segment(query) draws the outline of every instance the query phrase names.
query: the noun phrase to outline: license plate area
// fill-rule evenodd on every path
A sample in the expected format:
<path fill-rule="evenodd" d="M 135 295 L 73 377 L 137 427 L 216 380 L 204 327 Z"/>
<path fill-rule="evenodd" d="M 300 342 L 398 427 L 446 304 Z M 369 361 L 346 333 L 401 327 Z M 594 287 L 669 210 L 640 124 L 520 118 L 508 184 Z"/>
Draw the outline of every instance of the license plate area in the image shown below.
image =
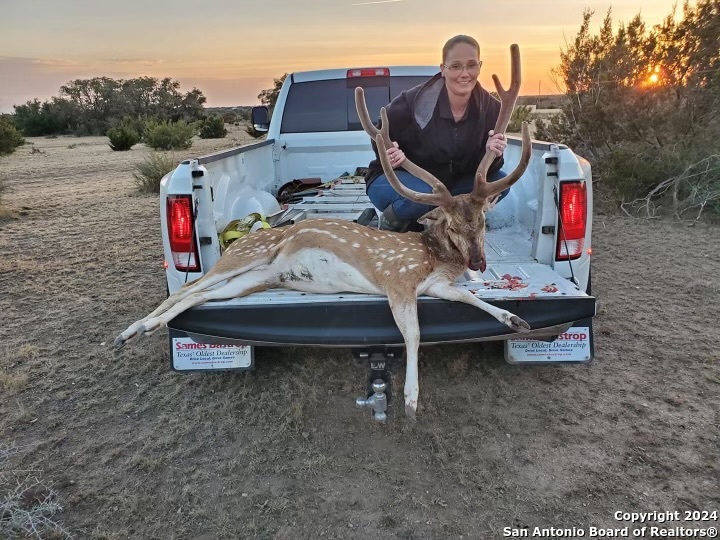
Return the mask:
<path fill-rule="evenodd" d="M 221 371 L 246 371 L 254 368 L 254 346 L 216 343 L 209 343 L 196 341 L 183 332 L 170 329 L 169 334 L 170 356 L 171 366 L 173 370 L 180 372 Z"/>
<path fill-rule="evenodd" d="M 592 326 L 591 321 L 585 320 L 561 334 L 553 342 L 548 342 L 535 338 L 523 338 L 507 340 L 505 344 L 505 360 L 511 364 L 545 364 L 568 363 L 585 363 L 591 361 L 594 355 L 594 348 Z"/>

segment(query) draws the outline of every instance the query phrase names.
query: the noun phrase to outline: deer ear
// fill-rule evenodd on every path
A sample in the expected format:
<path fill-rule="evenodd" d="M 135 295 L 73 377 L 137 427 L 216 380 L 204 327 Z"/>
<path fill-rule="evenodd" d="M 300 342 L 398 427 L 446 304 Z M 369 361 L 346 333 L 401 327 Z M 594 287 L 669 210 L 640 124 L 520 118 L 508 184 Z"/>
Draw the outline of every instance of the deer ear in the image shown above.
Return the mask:
<path fill-rule="evenodd" d="M 447 219 L 447 214 L 438 207 L 426 213 L 417 220 L 417 222 L 425 226 L 432 226 L 436 225 L 441 221 Z"/>
<path fill-rule="evenodd" d="M 498 195 L 494 195 L 485 200 L 483 204 L 482 209 L 483 212 L 487 212 L 493 209 L 497 203 L 499 197 L 499 193 Z"/>

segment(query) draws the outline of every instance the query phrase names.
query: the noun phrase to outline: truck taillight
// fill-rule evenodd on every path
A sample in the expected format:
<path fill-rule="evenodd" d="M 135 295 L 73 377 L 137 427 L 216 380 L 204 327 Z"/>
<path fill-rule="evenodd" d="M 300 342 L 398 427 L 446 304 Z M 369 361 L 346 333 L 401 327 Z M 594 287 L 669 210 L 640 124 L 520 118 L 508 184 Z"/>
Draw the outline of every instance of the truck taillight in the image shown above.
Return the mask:
<path fill-rule="evenodd" d="M 361 68 L 359 69 L 352 69 L 347 71 L 347 78 L 368 77 L 390 77 L 390 72 L 389 68 Z"/>
<path fill-rule="evenodd" d="M 196 272 L 200 270 L 197 245 L 195 240 L 194 229 L 194 218 L 192 208 L 192 199 L 190 195 L 167 196 L 167 220 L 170 246 L 173 262 L 177 270 Z"/>
<path fill-rule="evenodd" d="M 556 261 L 569 260 L 579 258 L 583 252 L 587 220 L 587 195 L 585 181 L 560 182 L 559 213 L 559 222 L 556 252 Z"/>

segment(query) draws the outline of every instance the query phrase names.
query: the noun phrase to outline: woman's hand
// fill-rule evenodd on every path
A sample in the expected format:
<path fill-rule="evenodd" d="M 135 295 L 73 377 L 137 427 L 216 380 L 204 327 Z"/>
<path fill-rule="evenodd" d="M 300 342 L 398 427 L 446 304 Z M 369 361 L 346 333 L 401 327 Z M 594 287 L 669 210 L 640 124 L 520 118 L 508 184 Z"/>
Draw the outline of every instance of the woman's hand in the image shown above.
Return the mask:
<path fill-rule="evenodd" d="M 490 151 L 494 153 L 497 158 L 502 155 L 507 145 L 506 137 L 501 133 L 495 134 L 493 130 L 489 130 L 489 137 L 486 146 L 487 151 Z"/>
<path fill-rule="evenodd" d="M 393 169 L 399 168 L 404 161 L 405 161 L 406 157 L 403 151 L 399 147 L 398 142 L 392 142 L 393 146 L 387 150 L 387 154 Z"/>

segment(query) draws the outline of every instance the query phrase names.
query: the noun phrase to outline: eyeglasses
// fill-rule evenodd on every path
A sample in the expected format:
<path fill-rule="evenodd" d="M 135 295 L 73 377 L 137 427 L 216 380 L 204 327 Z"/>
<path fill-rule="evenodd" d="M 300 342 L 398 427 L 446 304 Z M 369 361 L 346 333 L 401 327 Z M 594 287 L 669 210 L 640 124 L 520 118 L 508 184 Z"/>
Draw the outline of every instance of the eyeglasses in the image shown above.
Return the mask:
<path fill-rule="evenodd" d="M 479 70 L 482 65 L 482 61 L 478 62 L 469 62 L 466 66 L 458 62 L 448 65 L 443 64 L 444 67 L 455 73 L 460 73 L 464 70 L 467 70 L 469 72 L 473 72 Z"/>

